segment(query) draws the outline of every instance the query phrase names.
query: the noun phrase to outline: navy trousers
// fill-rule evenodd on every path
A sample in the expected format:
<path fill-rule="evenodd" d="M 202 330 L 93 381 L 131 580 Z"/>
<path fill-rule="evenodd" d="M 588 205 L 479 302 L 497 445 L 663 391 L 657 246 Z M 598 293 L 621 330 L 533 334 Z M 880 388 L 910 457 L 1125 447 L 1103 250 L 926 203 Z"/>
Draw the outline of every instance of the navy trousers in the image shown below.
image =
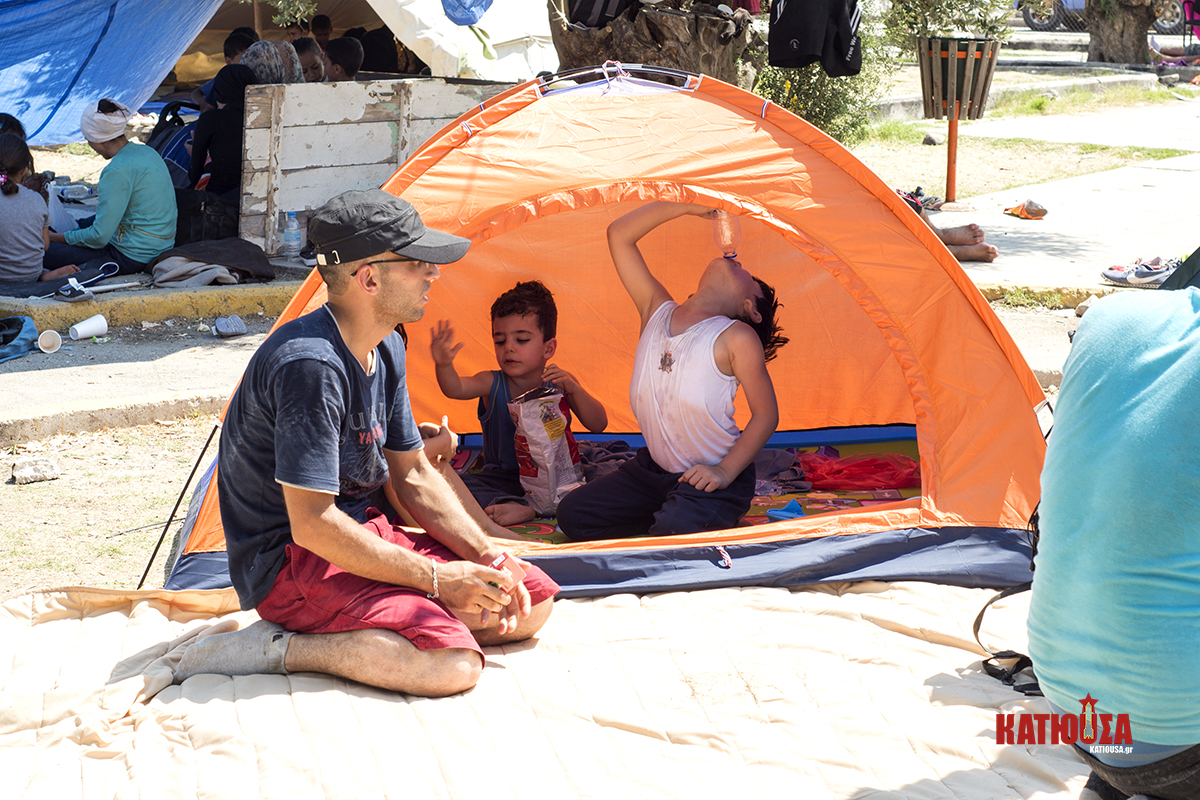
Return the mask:
<path fill-rule="evenodd" d="M 706 492 L 678 480 L 682 473 L 665 472 L 650 456 L 647 448 L 643 447 L 617 470 L 601 477 L 571 492 L 560 501 L 557 511 L 559 525 L 564 534 L 576 542 L 637 536 L 693 533 L 734 527 L 750 507 L 755 487 L 755 471 L 753 463 L 740 473 L 726 489 Z"/>
<path fill-rule="evenodd" d="M 111 243 L 98 250 L 55 242 L 50 244 L 43 260 L 43 269 L 50 270 L 70 264 L 78 265 L 81 270 L 91 267 L 100 268 L 104 263 L 113 262 L 118 265 L 118 275 L 136 274 L 150 271 L 147 263 L 135 261 L 122 253 Z"/>

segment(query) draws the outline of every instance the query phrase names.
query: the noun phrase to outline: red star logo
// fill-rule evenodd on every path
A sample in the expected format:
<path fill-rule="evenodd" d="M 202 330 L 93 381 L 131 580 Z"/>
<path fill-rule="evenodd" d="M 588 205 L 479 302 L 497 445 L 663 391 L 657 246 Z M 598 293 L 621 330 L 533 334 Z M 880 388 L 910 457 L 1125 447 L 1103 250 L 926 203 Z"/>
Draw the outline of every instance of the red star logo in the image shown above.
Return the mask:
<path fill-rule="evenodd" d="M 1080 701 L 1083 706 L 1083 713 L 1088 713 L 1088 708 L 1090 705 L 1093 713 L 1094 713 L 1097 700 L 1091 697 L 1090 692 Z"/>

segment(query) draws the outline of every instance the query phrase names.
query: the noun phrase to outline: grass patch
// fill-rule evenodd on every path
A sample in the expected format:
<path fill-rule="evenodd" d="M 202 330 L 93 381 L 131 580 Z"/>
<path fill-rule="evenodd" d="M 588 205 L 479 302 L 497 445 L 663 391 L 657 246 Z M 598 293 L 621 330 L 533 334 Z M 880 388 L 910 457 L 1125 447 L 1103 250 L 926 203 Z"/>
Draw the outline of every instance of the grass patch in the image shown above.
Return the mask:
<path fill-rule="evenodd" d="M 1064 308 L 1065 304 L 1062 296 L 1059 292 L 1051 290 L 1045 291 L 1032 291 L 1022 287 L 1014 287 L 1005 290 L 1004 296 L 996 302 L 1003 305 L 1015 308 L 1046 308 L 1051 310 Z"/>
<path fill-rule="evenodd" d="M 875 123 L 868 128 L 866 141 L 890 144 L 921 144 L 926 134 L 926 128 L 921 123 L 893 119 L 889 119 Z"/>
<path fill-rule="evenodd" d="M 78 142 L 47 148 L 53 151 L 72 155 L 88 157 L 94 157 L 98 154 L 85 142 Z"/>
<path fill-rule="evenodd" d="M 1064 89 L 1032 89 L 1018 93 L 995 97 L 989 100 L 986 110 L 986 117 L 1006 117 L 1057 114 L 1069 114 L 1111 108 L 1179 102 L 1171 92 L 1157 85 L 1150 89 L 1132 85 L 1116 85 L 1101 91 L 1095 92 L 1077 88 Z M 1191 88 L 1184 88 L 1187 93 Z"/>

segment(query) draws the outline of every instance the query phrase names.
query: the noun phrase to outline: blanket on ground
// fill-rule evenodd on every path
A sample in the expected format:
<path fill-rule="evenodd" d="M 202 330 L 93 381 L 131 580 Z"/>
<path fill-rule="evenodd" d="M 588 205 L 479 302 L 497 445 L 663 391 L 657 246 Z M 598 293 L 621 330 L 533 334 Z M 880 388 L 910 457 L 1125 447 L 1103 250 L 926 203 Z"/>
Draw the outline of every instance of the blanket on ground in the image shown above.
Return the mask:
<path fill-rule="evenodd" d="M 800 589 L 728 589 L 560 601 L 537 641 L 486 650 L 487 665 L 476 689 L 447 699 L 418 699 L 312 674 L 236 677 L 202 675 L 173 686 L 170 675 L 188 640 L 224 617 L 252 622 L 231 591 L 127 593 L 93 589 L 68 589 L 22 596 L 0 605 L 0 795 L 6 798 L 347 798 L 765 798 L 920 798 L 930 800 L 1075 800 L 1087 771 L 1066 746 L 996 745 L 996 713 L 1048 713 L 1045 699 L 1022 697 L 983 673 L 969 625 L 990 592 L 927 584 L 867 582 Z M 1026 603 L 1020 595 L 992 607 L 983 635 L 988 646 L 1022 646 Z"/>

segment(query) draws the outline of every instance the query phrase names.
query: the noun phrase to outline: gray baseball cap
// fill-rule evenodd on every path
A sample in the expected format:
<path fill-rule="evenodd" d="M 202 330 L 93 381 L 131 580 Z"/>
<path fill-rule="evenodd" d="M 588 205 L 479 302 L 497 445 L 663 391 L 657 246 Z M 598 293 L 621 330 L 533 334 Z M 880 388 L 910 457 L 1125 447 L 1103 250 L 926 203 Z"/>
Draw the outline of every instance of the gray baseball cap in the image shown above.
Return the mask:
<path fill-rule="evenodd" d="M 463 258 L 470 245 L 470 240 L 428 228 L 422 222 L 416 209 L 403 199 L 379 189 L 361 191 L 349 191 L 335 197 L 314 212 L 308 219 L 307 237 L 313 248 L 319 264 L 339 264 L 371 257 L 388 252 L 434 264 L 448 264 Z"/>

